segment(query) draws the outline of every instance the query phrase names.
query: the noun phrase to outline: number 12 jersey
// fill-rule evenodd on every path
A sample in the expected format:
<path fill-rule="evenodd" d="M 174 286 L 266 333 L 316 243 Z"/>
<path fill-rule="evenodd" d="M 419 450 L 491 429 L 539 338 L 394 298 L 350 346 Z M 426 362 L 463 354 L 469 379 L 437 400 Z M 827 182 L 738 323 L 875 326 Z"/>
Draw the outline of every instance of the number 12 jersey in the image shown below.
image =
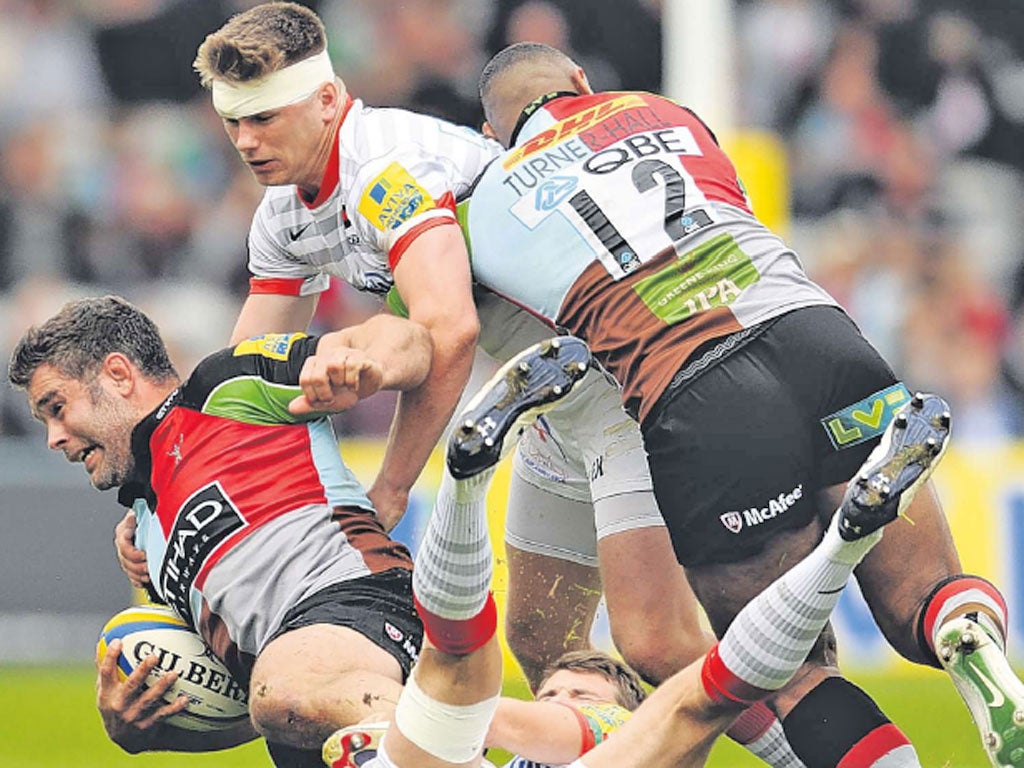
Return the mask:
<path fill-rule="evenodd" d="M 735 333 L 801 307 L 836 304 L 833 298 L 806 276 L 794 251 L 755 218 L 733 165 L 707 127 L 691 111 L 663 97 L 638 91 L 557 97 L 538 108 L 525 123 L 514 146 L 489 165 L 460 212 L 470 245 L 474 276 L 482 284 L 563 329 L 586 339 L 599 361 L 621 383 L 626 408 L 641 422 L 689 356 L 703 343 Z"/>

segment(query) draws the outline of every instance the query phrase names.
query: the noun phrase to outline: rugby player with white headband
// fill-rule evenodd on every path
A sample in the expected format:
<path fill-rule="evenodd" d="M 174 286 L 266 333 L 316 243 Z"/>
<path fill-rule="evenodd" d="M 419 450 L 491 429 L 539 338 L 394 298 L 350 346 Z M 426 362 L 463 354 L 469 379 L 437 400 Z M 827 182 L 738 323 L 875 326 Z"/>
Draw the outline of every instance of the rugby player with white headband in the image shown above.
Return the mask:
<path fill-rule="evenodd" d="M 249 238 L 251 289 L 233 333 L 233 341 L 264 333 L 282 333 L 305 328 L 331 276 L 340 277 L 359 289 L 382 293 L 395 286 L 408 308 L 409 317 L 428 328 L 433 344 L 433 367 L 422 387 L 402 393 L 384 464 L 369 493 L 383 527 L 391 528 L 405 512 L 409 491 L 441 433 L 467 377 L 478 327 L 481 346 L 502 361 L 552 331 L 522 312 L 489 294 L 474 307 L 466 249 L 452 207 L 501 147 L 477 133 L 437 119 L 396 109 L 374 109 L 352 99 L 330 65 L 323 23 L 310 9 L 291 3 L 274 2 L 255 6 L 231 19 L 202 43 L 194 64 L 239 155 L 267 191 L 255 215 Z M 572 404 L 549 413 L 542 430 L 531 430 L 521 442 L 510 487 L 507 515 L 510 574 L 509 640 L 532 685 L 564 649 L 585 649 L 603 587 L 614 641 L 628 663 L 655 684 L 701 655 L 710 644 L 698 621 L 695 601 L 675 558 L 653 494 L 639 430 L 621 408 L 617 391 L 596 371 L 579 388 Z M 129 515 L 118 527 L 115 540 L 123 568 L 137 584 L 147 580 L 144 554 L 133 546 L 134 521 Z M 635 579 L 634 564 L 641 559 L 658 578 Z"/>
<path fill-rule="evenodd" d="M 344 99 L 344 84 L 335 74 L 329 55 L 326 50 L 294 63 L 254 81 L 233 83 L 225 80 L 213 80 L 211 86 L 214 109 L 223 119 L 235 121 L 261 113 L 280 109 L 303 101 L 311 96 L 325 83 L 335 83 Z"/>
<path fill-rule="evenodd" d="M 232 342 L 263 333 L 305 329 L 312 318 L 318 295 L 328 287 L 331 275 L 343 278 L 357 289 L 383 295 L 395 283 L 408 304 L 410 318 L 428 328 L 434 345 L 434 364 L 422 387 L 401 396 L 383 467 L 369 494 L 379 510 L 405 510 L 409 491 L 452 414 L 472 367 L 479 328 L 472 297 L 467 250 L 454 214 L 454 204 L 500 148 L 478 133 L 437 119 L 400 110 L 370 108 L 351 98 L 330 62 L 323 22 L 309 9 L 293 3 L 274 2 L 252 7 L 209 35 L 198 50 L 195 66 L 239 155 L 267 191 L 254 216 L 249 238 L 250 291 L 234 330 Z"/>

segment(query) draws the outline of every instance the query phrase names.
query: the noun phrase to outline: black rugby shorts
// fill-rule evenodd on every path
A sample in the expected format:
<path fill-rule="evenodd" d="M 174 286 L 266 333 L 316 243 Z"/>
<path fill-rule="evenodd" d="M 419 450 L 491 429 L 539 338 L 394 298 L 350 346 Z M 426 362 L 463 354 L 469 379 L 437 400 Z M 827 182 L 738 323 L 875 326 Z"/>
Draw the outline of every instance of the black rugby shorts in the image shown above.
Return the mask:
<path fill-rule="evenodd" d="M 656 496 L 680 563 L 687 566 L 741 561 L 757 554 L 776 532 L 805 527 L 818 511 L 818 490 L 848 481 L 860 467 L 894 414 L 910 396 L 886 363 L 842 310 L 823 306 L 796 310 L 780 317 L 718 363 L 661 396 L 642 426 Z"/>
<path fill-rule="evenodd" d="M 422 646 L 423 626 L 414 606 L 412 595 L 411 570 L 395 567 L 389 570 L 330 585 L 302 601 L 287 613 L 281 625 L 267 643 L 289 631 L 317 624 L 326 624 L 350 628 L 365 636 L 395 658 L 403 670 L 403 680 L 407 678 Z"/>

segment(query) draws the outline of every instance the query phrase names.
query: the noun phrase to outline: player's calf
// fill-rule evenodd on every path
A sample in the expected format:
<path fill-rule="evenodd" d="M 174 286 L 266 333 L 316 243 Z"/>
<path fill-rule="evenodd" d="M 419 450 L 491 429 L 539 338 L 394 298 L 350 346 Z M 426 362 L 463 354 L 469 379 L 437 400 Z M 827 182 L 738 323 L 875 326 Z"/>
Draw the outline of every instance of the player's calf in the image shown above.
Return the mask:
<path fill-rule="evenodd" d="M 495 465 L 511 448 L 522 432 L 535 418 L 567 395 L 578 381 L 583 378 L 591 364 L 590 351 L 584 342 L 574 337 L 564 336 L 544 341 L 530 347 L 506 363 L 470 402 L 462 414 L 448 444 L 447 463 L 453 477 L 460 479 L 471 477 Z"/>

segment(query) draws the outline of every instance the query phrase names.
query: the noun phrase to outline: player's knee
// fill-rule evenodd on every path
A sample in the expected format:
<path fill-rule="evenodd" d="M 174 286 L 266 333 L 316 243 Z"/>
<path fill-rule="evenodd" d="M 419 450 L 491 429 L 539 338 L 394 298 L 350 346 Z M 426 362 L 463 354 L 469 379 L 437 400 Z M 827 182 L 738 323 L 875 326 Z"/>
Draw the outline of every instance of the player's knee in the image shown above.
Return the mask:
<path fill-rule="evenodd" d="M 289 686 L 254 679 L 250 691 L 249 711 L 253 727 L 269 742 L 275 742 L 294 747 L 305 747 L 310 740 L 307 736 L 311 720 L 308 708 L 309 697 Z"/>
<path fill-rule="evenodd" d="M 250 697 L 249 713 L 254 728 L 270 742 L 282 741 L 278 736 L 282 728 L 282 724 L 287 721 L 288 703 L 275 693 L 272 695 L 268 686 L 254 687 Z"/>

